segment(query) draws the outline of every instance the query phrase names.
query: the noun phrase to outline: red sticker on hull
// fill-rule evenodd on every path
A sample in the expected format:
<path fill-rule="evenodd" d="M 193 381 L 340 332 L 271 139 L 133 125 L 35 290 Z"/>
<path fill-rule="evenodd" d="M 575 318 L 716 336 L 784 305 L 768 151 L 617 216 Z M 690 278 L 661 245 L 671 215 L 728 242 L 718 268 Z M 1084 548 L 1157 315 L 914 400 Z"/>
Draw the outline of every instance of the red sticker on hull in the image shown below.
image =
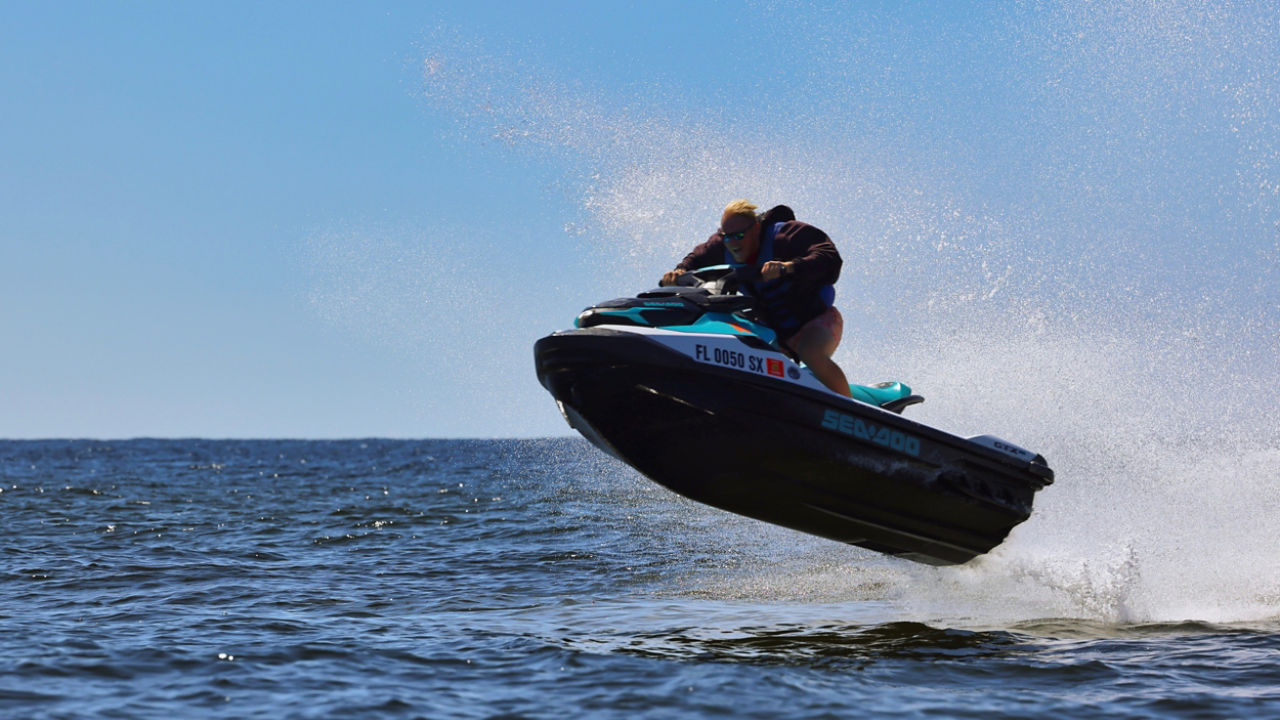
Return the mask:
<path fill-rule="evenodd" d="M 784 364 L 781 360 L 771 358 L 767 358 L 767 371 L 770 376 L 782 377 L 785 375 Z"/>

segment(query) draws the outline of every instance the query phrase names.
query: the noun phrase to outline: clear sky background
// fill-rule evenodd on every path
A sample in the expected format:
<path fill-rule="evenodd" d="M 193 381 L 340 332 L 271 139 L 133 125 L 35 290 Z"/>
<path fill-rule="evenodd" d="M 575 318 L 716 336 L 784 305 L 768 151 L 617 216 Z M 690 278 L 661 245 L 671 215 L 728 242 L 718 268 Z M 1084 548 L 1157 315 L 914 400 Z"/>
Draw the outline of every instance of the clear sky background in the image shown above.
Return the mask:
<path fill-rule="evenodd" d="M 980 3 L 577 2 L 7 2 L 0 5 L 0 437 L 391 437 L 542 436 L 569 432 L 533 376 L 532 341 L 569 323 L 584 304 L 645 288 L 715 227 L 719 209 L 736 196 L 789 205 L 834 236 L 847 261 L 839 290 L 848 325 L 839 360 L 858 381 L 898 377 L 926 387 L 928 414 L 998 426 L 1012 407 L 1068 412 L 1073 397 L 1173 407 L 1207 386 L 1273 401 L 1280 337 L 1280 17 L 1272 3 Z M 1014 394 L 1009 406 L 978 411 L 993 380 Z"/>

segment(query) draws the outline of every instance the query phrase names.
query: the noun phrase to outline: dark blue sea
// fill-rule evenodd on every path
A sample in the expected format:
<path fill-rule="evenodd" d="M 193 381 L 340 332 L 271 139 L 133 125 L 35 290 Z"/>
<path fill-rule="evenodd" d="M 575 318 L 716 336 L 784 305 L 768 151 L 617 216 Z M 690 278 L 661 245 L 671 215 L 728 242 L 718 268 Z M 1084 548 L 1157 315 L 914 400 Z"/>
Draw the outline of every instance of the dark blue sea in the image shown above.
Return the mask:
<path fill-rule="evenodd" d="M 392 718 L 732 717 L 1216 718 L 1280 716 L 1280 597 L 1252 598 L 1248 617 L 1138 619 L 1115 591 L 1141 564 L 1047 557 L 1034 539 L 1057 526 L 1029 521 L 1006 544 L 1031 549 L 957 568 L 929 568 L 740 518 L 678 498 L 575 438 L 525 441 L 237 441 L 173 440 L 0 442 L 0 716 L 7 718 Z M 1053 519 L 1052 487 L 1041 499 Z"/>

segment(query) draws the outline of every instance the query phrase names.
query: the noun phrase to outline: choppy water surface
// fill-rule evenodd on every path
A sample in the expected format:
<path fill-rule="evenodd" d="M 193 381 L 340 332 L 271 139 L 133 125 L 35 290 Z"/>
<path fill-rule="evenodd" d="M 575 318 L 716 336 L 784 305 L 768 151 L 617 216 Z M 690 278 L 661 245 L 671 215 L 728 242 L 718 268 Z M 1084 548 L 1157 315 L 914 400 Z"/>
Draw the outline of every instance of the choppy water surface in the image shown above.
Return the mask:
<path fill-rule="evenodd" d="M 1062 583 L 1063 568 L 1032 572 L 1036 520 L 1024 525 L 995 556 L 962 568 L 934 570 L 724 514 L 678 498 L 577 441 L 29 441 L 0 443 L 0 506 L 7 523 L 0 545 L 0 715 L 7 717 L 419 717 L 686 716 L 1221 717 L 1280 713 L 1280 597 L 1246 588 L 1249 602 L 1203 617 L 1116 620 L 1114 587 L 1081 562 L 1082 582 Z"/>

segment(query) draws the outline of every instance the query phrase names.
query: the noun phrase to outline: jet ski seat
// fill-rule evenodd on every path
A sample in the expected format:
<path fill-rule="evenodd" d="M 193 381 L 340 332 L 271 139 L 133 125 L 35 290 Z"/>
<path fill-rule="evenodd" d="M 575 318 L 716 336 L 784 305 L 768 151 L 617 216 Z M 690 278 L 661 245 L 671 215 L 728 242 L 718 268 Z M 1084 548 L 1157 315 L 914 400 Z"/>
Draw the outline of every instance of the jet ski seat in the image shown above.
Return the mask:
<path fill-rule="evenodd" d="M 900 382 L 883 382 L 872 385 L 863 385 L 851 384 L 850 389 L 855 399 L 871 404 L 896 413 L 901 414 L 906 407 L 924 402 L 923 396 L 913 394 L 910 387 Z"/>

